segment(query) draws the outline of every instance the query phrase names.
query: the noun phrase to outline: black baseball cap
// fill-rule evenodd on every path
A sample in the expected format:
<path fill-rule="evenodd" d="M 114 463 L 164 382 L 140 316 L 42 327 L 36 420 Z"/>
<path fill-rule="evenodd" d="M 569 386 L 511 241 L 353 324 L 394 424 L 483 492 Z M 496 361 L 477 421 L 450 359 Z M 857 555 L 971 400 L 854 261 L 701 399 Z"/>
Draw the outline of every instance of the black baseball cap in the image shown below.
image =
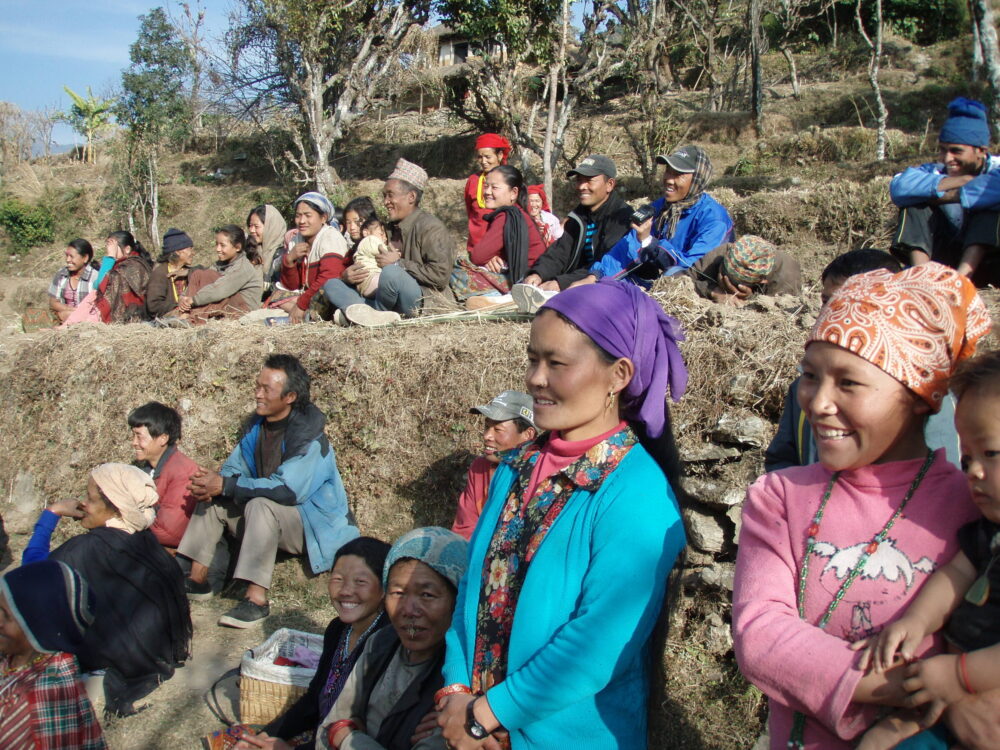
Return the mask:
<path fill-rule="evenodd" d="M 696 171 L 698 160 L 702 150 L 696 146 L 690 145 L 682 148 L 670 155 L 657 155 L 655 159 L 657 163 L 666 165 L 678 173 L 692 173 Z"/>
<path fill-rule="evenodd" d="M 610 178 L 615 178 L 617 174 L 616 167 L 614 163 L 609 157 L 598 154 L 591 154 L 585 158 L 573 169 L 567 172 L 567 178 L 571 178 L 577 175 L 587 177 L 593 177 L 599 175 L 604 175 Z"/>

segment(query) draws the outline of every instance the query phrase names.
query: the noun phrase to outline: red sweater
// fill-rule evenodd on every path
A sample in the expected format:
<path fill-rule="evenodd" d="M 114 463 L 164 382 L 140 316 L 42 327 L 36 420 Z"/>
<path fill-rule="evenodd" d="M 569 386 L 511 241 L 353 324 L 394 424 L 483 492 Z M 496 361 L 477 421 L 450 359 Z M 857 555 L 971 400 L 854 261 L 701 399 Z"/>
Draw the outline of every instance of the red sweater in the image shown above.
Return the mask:
<path fill-rule="evenodd" d="M 483 217 L 492 210 L 480 206 L 477 198 L 479 182 L 482 176 L 481 174 L 472 174 L 467 181 L 464 195 L 468 221 L 468 232 L 467 251 L 471 254 L 473 248 L 483 237 L 487 229 L 487 223 Z"/>
<path fill-rule="evenodd" d="M 456 516 L 452 528 L 453 532 L 469 539 L 476 526 L 488 493 L 488 488 L 497 465 L 482 456 L 478 456 L 473 461 L 468 471 L 466 486 L 459 499 Z"/>
<path fill-rule="evenodd" d="M 150 529 L 163 546 L 176 548 L 181 540 L 196 505 L 196 501 L 187 488 L 191 476 L 198 468 L 198 464 L 179 450 L 168 448 L 154 471 L 154 480 L 159 498 L 156 518 Z"/>
<path fill-rule="evenodd" d="M 282 261 L 280 276 L 280 281 L 285 288 L 290 290 L 303 289 L 298 298 L 296 304 L 302 311 L 307 309 L 312 298 L 328 280 L 340 277 L 347 264 L 347 258 L 333 253 L 328 253 L 320 257 L 318 262 L 306 264 L 306 258 L 301 258 L 291 266 Z"/>
<path fill-rule="evenodd" d="M 470 251 L 471 262 L 482 267 L 492 258 L 499 256 L 507 260 L 504 244 L 504 228 L 508 214 L 502 213 L 489 223 L 484 235 Z M 526 222 L 529 240 L 527 268 L 531 268 L 546 249 L 546 247 L 536 224 L 527 212 L 519 208 Z"/>

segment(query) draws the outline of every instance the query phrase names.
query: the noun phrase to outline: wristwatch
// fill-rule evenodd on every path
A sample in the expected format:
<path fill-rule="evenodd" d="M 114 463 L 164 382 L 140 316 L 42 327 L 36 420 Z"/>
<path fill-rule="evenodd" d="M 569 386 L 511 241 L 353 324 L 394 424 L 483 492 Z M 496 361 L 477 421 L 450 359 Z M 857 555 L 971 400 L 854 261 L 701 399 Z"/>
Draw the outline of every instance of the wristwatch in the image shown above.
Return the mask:
<path fill-rule="evenodd" d="M 472 700 L 467 705 L 465 729 L 469 736 L 477 740 L 482 740 L 488 737 L 490 733 L 486 729 L 483 725 L 479 723 L 474 714 L 474 705 L 477 700 Z"/>

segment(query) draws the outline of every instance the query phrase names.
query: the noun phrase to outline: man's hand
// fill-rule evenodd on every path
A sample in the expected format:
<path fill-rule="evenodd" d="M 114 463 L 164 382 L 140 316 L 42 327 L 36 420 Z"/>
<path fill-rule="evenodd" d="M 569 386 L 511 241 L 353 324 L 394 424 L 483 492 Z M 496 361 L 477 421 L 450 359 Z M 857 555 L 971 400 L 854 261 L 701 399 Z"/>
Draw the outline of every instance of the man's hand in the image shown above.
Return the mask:
<path fill-rule="evenodd" d="M 948 704 L 958 702 L 968 694 L 962 685 L 959 676 L 959 657 L 951 654 L 941 654 L 911 664 L 906 669 L 903 686 L 910 694 L 914 706 L 937 701 Z"/>
<path fill-rule="evenodd" d="M 187 488 L 194 498 L 200 502 L 210 502 L 213 498 L 222 494 L 223 488 L 223 477 L 217 472 L 199 467 L 191 477 L 190 481 Z"/>
<path fill-rule="evenodd" d="M 292 324 L 302 323 L 305 319 L 307 311 L 302 309 L 298 305 L 294 305 L 289 312 L 289 319 Z"/>
<path fill-rule="evenodd" d="M 356 263 L 347 267 L 342 274 L 342 279 L 352 285 L 356 286 L 367 280 L 370 272 L 364 267 Z"/>
<path fill-rule="evenodd" d="M 552 281 L 545 282 L 539 285 L 539 288 L 543 291 L 552 291 L 557 292 L 561 291 L 558 282 L 554 280 L 550 280 Z"/>
<path fill-rule="evenodd" d="M 183 295 L 179 297 L 176 308 L 180 312 L 184 313 L 190 311 L 193 305 L 193 298 L 187 295 Z"/>
<path fill-rule="evenodd" d="M 264 748 L 267 750 L 293 750 L 293 747 L 280 738 L 270 737 L 266 732 L 262 732 L 256 736 L 246 735 L 235 745 L 235 750 L 252 750 L 255 748 Z"/>
<path fill-rule="evenodd" d="M 538 287 L 543 283 L 539 275 L 535 273 L 531 273 L 524 277 L 524 279 L 520 283 L 526 284 L 532 286 Z"/>
<path fill-rule="evenodd" d="M 51 503 L 47 509 L 52 512 L 61 517 L 82 518 L 85 514 L 79 508 L 79 501 L 74 499 L 66 499 Z"/>
<path fill-rule="evenodd" d="M 486 269 L 494 273 L 502 273 L 507 267 L 503 259 L 499 256 L 495 256 L 487 261 L 484 266 Z"/>
<path fill-rule="evenodd" d="M 402 257 L 398 251 L 391 250 L 387 250 L 375 256 L 376 263 L 381 268 L 397 263 Z"/>
<path fill-rule="evenodd" d="M 653 221 L 653 217 L 651 217 L 639 225 L 633 224 L 631 225 L 632 229 L 636 231 L 637 238 L 642 244 L 651 234 L 652 225 Z"/>

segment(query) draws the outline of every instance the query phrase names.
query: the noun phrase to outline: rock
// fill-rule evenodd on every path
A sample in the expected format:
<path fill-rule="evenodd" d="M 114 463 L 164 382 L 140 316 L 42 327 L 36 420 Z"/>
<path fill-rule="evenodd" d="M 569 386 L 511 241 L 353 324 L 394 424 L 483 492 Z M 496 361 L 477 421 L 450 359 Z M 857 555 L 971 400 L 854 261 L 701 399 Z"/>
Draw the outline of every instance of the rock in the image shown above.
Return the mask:
<path fill-rule="evenodd" d="M 711 613 L 706 619 L 705 645 L 709 651 L 715 654 L 724 654 L 731 650 L 733 645 L 731 630 L 720 615 L 716 613 Z"/>
<path fill-rule="evenodd" d="M 686 463 L 693 463 L 723 461 L 740 458 L 741 452 L 735 448 L 721 446 L 711 443 L 702 443 L 689 448 L 681 449 L 681 460 Z"/>
<path fill-rule="evenodd" d="M 689 568 L 695 568 L 713 564 L 715 559 L 712 554 L 700 552 L 689 546 L 686 551 L 685 560 L 685 565 Z"/>
<path fill-rule="evenodd" d="M 727 509 L 742 502 L 745 495 L 745 490 L 737 488 L 731 488 L 716 480 L 699 477 L 684 477 L 681 481 L 681 486 L 684 491 L 693 498 L 704 504 L 721 509 Z"/>
<path fill-rule="evenodd" d="M 734 523 L 735 530 L 733 539 L 735 544 L 739 544 L 739 538 L 742 522 L 742 506 L 734 506 L 727 511 L 726 516 L 728 518 Z"/>
<path fill-rule="evenodd" d="M 685 508 L 683 513 L 686 524 L 690 544 L 699 550 L 716 553 L 722 551 L 725 543 L 725 532 L 722 526 L 714 516 L 706 514 L 691 508 Z"/>
<path fill-rule="evenodd" d="M 191 399 L 185 397 L 180 399 L 178 403 L 179 410 L 182 412 L 189 412 L 193 405 Z"/>
<path fill-rule="evenodd" d="M 766 422 L 759 417 L 752 415 L 724 414 L 717 422 L 712 433 L 713 439 L 726 443 L 758 448 L 764 447 L 769 440 L 769 428 Z"/>
<path fill-rule="evenodd" d="M 733 402 L 740 405 L 749 406 L 755 404 L 760 399 L 756 390 L 756 382 L 754 377 L 748 373 L 738 373 L 731 378 L 728 384 L 727 390 Z"/>
<path fill-rule="evenodd" d="M 774 312 L 777 308 L 777 304 L 773 297 L 765 295 L 755 295 L 746 305 L 746 309 L 758 312 Z"/>
<path fill-rule="evenodd" d="M 686 571 L 683 578 L 684 585 L 689 588 L 710 589 L 732 592 L 734 587 L 734 573 L 735 565 L 730 563 L 713 562 L 707 565 L 695 568 L 691 568 Z"/>

